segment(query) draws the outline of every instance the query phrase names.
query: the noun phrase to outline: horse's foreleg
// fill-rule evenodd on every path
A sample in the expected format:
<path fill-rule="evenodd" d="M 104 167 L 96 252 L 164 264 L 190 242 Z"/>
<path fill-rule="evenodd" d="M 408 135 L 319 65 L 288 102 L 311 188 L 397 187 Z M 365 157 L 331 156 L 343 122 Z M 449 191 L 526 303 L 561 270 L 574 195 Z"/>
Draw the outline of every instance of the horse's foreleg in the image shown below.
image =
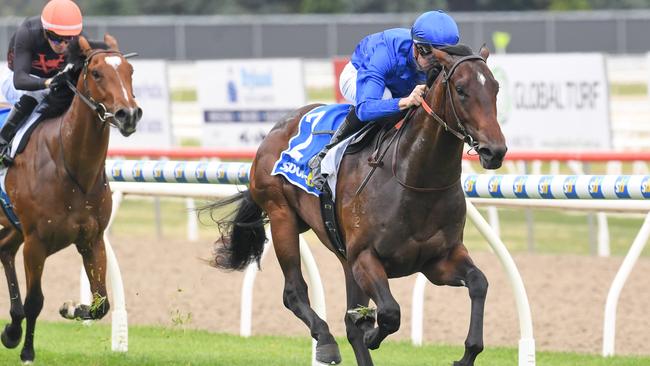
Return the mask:
<path fill-rule="evenodd" d="M 26 292 L 24 308 L 26 319 L 26 326 L 25 337 L 20 357 L 24 363 L 33 362 L 35 357 L 34 346 L 34 336 L 36 320 L 42 309 L 44 299 L 41 286 L 41 280 L 47 253 L 43 244 L 40 240 L 31 238 L 26 238 L 23 252 L 26 280 Z"/>
<path fill-rule="evenodd" d="M 365 317 L 354 311 L 360 307 L 367 307 L 369 302 L 369 297 L 363 291 L 355 281 L 350 268 L 344 265 L 344 270 L 346 282 L 347 304 L 347 312 L 345 316 L 346 331 L 348 340 L 354 351 L 358 366 L 372 366 L 373 364 L 370 354 L 367 347 L 364 342 L 364 336 L 365 332 L 370 331 L 374 326 L 375 321 L 374 316 L 370 317 Z"/>
<path fill-rule="evenodd" d="M 468 254 L 466 249 L 463 245 L 459 245 L 457 249 L 446 259 L 440 262 L 434 264 L 425 270 L 423 272 L 431 282 L 438 285 L 465 286 L 468 288 L 471 301 L 471 314 L 469 330 L 465 343 L 465 353 L 460 361 L 454 362 L 454 366 L 472 366 L 477 356 L 484 349 L 483 336 L 483 329 L 484 307 L 488 286 L 488 282 L 485 276 L 474 264 Z"/>
<path fill-rule="evenodd" d="M 9 229 L 4 228 L 0 231 L 3 241 L 3 245 L 0 249 L 0 259 L 2 263 L 7 281 L 9 292 L 11 305 L 10 309 L 11 323 L 6 325 L 0 337 L 3 345 L 8 348 L 16 348 L 22 339 L 22 321 L 25 317 L 24 310 L 17 278 L 15 267 L 15 256 L 21 242 L 20 234 L 15 230 L 8 232 Z"/>
<path fill-rule="evenodd" d="M 274 248 L 285 278 L 285 284 L 283 296 L 284 305 L 289 309 L 309 327 L 312 337 L 317 340 L 316 353 L 316 360 L 328 364 L 337 364 L 341 362 L 338 346 L 328 327 L 327 323 L 318 316 L 310 306 L 308 295 L 308 289 L 303 277 L 301 270 L 298 227 L 295 213 L 285 206 L 269 213 Z"/>
<path fill-rule="evenodd" d="M 400 326 L 400 307 L 390 292 L 387 275 L 381 263 L 371 250 L 364 250 L 356 259 L 352 265 L 352 269 L 355 281 L 374 302 L 377 306 L 377 327 L 365 333 L 364 340 L 367 347 L 371 349 L 377 349 L 383 340 L 389 335 L 397 331 Z"/>
<path fill-rule="evenodd" d="M 110 307 L 107 295 L 105 282 L 106 274 L 106 256 L 104 242 L 102 238 L 89 245 L 78 245 L 77 248 L 82 257 L 85 270 L 89 281 L 92 294 L 92 301 L 91 305 L 77 305 L 73 302 L 64 304 L 60 309 L 60 313 L 64 318 L 71 319 L 78 319 L 91 320 L 103 318 L 108 312 Z"/>

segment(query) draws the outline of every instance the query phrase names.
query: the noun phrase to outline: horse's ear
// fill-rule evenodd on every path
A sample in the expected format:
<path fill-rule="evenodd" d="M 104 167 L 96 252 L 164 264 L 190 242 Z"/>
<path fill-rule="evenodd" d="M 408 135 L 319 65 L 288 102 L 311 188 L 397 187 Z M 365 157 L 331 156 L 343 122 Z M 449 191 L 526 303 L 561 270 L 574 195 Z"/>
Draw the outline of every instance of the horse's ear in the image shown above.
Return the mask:
<path fill-rule="evenodd" d="M 80 36 L 78 40 L 79 47 L 81 52 L 84 56 L 88 56 L 92 50 L 92 49 L 89 43 L 85 37 L 84 36 Z"/>
<path fill-rule="evenodd" d="M 111 50 L 115 51 L 119 51 L 119 49 L 117 41 L 114 37 L 107 33 L 104 36 L 104 41 Z"/>
<path fill-rule="evenodd" d="M 479 51 L 479 55 L 486 61 L 490 54 L 490 52 L 486 45 L 484 44 L 483 44 Z"/>
<path fill-rule="evenodd" d="M 438 49 L 434 48 L 433 47 L 432 52 L 434 57 L 444 66 L 449 67 L 453 62 L 453 58 L 448 53 Z"/>

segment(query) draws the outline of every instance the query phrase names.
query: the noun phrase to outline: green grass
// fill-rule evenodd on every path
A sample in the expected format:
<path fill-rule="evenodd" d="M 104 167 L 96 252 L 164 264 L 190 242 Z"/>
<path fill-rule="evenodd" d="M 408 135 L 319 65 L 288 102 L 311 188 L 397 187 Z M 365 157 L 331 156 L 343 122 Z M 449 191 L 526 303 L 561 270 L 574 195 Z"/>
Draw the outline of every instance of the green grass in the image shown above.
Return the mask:
<path fill-rule="evenodd" d="M 624 84 L 610 83 L 610 95 L 627 96 L 634 96 L 647 95 L 648 91 L 647 83 L 638 83 Z"/>
<path fill-rule="evenodd" d="M 308 365 L 311 355 L 311 339 L 305 338 L 258 336 L 244 339 L 237 336 L 182 329 L 137 326 L 129 328 L 129 351 L 125 353 L 115 353 L 110 350 L 110 326 L 102 324 L 95 324 L 89 327 L 77 322 L 63 323 L 39 322 L 36 337 L 36 365 L 94 366 L 143 365 L 174 365 L 249 366 L 253 365 L 280 366 Z M 414 347 L 407 342 L 385 341 L 379 350 L 371 352 L 377 366 L 414 366 L 449 365 L 463 354 L 462 347 L 429 345 Z M 605 359 L 600 356 L 562 353 L 538 352 L 537 364 L 547 366 L 604 366 L 645 365 L 650 364 L 650 357 L 614 357 Z M 517 350 L 510 348 L 488 348 L 479 357 L 479 364 L 483 366 L 517 365 Z M 0 365 L 19 365 L 20 347 L 13 350 L 0 349 Z M 342 366 L 356 365 L 351 348 L 345 339 L 338 339 L 343 359 Z"/>

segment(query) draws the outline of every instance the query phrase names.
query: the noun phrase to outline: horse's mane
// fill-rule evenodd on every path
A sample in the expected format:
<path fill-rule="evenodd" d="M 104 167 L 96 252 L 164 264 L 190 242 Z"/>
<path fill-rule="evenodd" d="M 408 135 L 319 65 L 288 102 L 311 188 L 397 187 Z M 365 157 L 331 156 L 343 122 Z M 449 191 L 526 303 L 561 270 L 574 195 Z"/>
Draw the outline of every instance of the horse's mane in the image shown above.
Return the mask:
<path fill-rule="evenodd" d="M 456 44 L 458 45 L 446 46 L 439 48 L 441 50 L 453 56 L 460 56 L 458 57 L 468 56 L 473 54 L 472 48 L 466 45 L 462 44 Z M 431 87 L 442 70 L 442 66 L 439 64 L 432 66 L 427 73 L 427 87 Z"/>
<path fill-rule="evenodd" d="M 68 110 L 75 95 L 70 88 L 64 87 L 52 91 L 45 97 L 43 105 L 39 110 L 42 119 L 59 117 Z M 69 45 L 66 55 L 66 60 L 71 70 L 67 71 L 69 77 L 74 85 L 79 77 L 86 59 L 85 55 L 83 54 L 79 45 L 78 40 L 74 40 Z M 106 43 L 99 41 L 88 41 L 92 49 L 108 49 Z"/>

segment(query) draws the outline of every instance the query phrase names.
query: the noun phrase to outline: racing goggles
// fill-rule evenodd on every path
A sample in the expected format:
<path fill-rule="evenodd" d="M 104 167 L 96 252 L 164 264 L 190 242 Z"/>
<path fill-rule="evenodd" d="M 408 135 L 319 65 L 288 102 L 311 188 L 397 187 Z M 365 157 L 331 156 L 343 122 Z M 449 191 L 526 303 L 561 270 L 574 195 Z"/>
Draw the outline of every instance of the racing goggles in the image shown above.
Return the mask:
<path fill-rule="evenodd" d="M 47 37 L 52 43 L 56 44 L 60 44 L 64 42 L 69 43 L 77 36 L 61 36 L 51 31 L 47 30 L 45 32 Z"/>
<path fill-rule="evenodd" d="M 434 47 L 430 44 L 422 43 L 415 43 L 415 46 L 418 51 L 419 54 L 426 57 L 430 56 Z"/>

